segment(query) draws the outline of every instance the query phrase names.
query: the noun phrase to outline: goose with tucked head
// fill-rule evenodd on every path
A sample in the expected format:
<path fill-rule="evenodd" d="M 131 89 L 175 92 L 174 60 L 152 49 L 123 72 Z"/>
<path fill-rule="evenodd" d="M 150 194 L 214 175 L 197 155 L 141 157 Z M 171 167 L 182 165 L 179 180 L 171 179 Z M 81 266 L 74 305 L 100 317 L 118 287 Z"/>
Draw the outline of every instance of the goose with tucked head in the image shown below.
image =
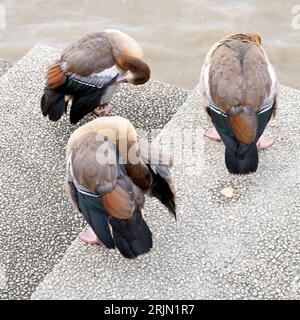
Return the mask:
<path fill-rule="evenodd" d="M 275 114 L 278 98 L 278 85 L 274 69 L 269 61 L 266 53 L 261 44 L 261 36 L 254 34 L 248 34 L 236 33 L 228 36 L 214 45 L 206 57 L 201 76 L 201 84 L 204 105 L 214 125 L 214 129 L 207 132 L 208 137 L 215 140 L 222 140 L 226 146 L 225 160 L 228 171 L 234 174 L 247 174 L 257 171 L 259 161 L 258 148 L 266 148 L 274 142 L 263 134 L 265 129 L 271 118 Z"/>
<path fill-rule="evenodd" d="M 87 35 L 71 45 L 62 53 L 61 58 L 50 67 L 46 74 L 46 85 L 43 96 L 41 100 L 41 108 L 44 116 L 48 116 L 50 120 L 57 122 L 67 110 L 69 100 L 72 101 L 70 116 L 70 123 L 75 124 L 90 112 L 95 111 L 96 115 L 103 116 L 108 115 L 112 109 L 111 101 L 120 83 L 126 82 L 136 85 L 141 85 L 147 82 L 150 77 L 150 69 L 146 62 L 144 62 L 142 50 L 135 40 L 126 34 L 116 30 L 108 30 L 101 32 Z"/>
<path fill-rule="evenodd" d="M 125 258 L 133 258 L 146 253 L 152 248 L 152 234 L 143 217 L 143 212 L 146 194 L 155 197 L 176 217 L 175 189 L 170 170 L 173 161 L 157 147 L 145 141 L 138 140 L 136 130 L 129 121 L 121 117 L 102 117 L 90 122 L 76 130 L 70 138 L 67 148 L 67 189 L 70 200 L 76 210 L 80 211 L 89 225 L 80 236 L 81 240 L 90 244 L 102 244 L 110 249 L 117 248 Z"/>

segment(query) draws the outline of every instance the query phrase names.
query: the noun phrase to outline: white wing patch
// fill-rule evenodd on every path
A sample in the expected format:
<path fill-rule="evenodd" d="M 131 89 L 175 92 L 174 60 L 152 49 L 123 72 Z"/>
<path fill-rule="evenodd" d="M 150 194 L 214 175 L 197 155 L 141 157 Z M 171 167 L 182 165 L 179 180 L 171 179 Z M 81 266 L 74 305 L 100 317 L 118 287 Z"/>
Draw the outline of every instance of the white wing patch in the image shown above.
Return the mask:
<path fill-rule="evenodd" d="M 266 106 L 273 105 L 275 98 L 277 94 L 277 79 L 275 71 L 272 65 L 273 64 L 268 63 L 268 71 L 271 78 L 272 84 L 270 92 L 270 94 L 265 100 L 263 105 L 261 109 L 264 109 Z"/>
<path fill-rule="evenodd" d="M 95 73 L 91 76 L 94 76 L 100 78 L 108 78 L 112 79 L 118 75 L 119 74 L 121 74 L 121 71 L 114 65 L 113 67 L 106 69 L 103 71 L 99 73 Z"/>
<path fill-rule="evenodd" d="M 211 64 L 207 64 L 204 68 L 204 87 L 205 93 L 207 97 L 210 101 L 212 100 L 211 97 L 210 91 L 209 76 Z"/>

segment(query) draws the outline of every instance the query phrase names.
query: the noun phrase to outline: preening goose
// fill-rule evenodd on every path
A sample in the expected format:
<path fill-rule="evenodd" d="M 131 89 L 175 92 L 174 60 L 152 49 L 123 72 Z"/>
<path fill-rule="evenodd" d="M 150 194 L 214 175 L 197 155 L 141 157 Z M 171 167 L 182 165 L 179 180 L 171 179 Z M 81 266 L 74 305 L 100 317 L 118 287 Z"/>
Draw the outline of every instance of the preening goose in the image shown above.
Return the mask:
<path fill-rule="evenodd" d="M 225 158 L 227 169 L 234 174 L 247 174 L 257 170 L 259 158 L 257 144 L 271 144 L 266 137 L 262 137 L 264 131 L 276 109 L 278 97 L 278 85 L 274 69 L 269 61 L 266 53 L 261 44 L 261 37 L 255 34 L 244 34 L 238 33 L 227 36 L 212 47 L 207 56 L 201 74 L 201 83 L 204 105 L 218 133 L 210 132 L 210 137 L 217 140 L 219 135 L 226 147 Z"/>
<path fill-rule="evenodd" d="M 125 258 L 134 258 L 149 251 L 152 247 L 152 234 L 142 216 L 145 200 L 145 194 L 158 198 L 176 218 L 175 190 L 170 171 L 172 161 L 151 145 L 138 139 L 133 125 L 127 120 L 121 117 L 103 117 L 90 122 L 76 130 L 70 138 L 67 148 L 67 189 L 70 200 L 75 208 L 80 211 L 96 236 L 107 248 L 117 248 Z"/>
<path fill-rule="evenodd" d="M 146 83 L 150 77 L 150 69 L 143 59 L 143 52 L 139 45 L 129 36 L 117 30 L 106 30 L 108 31 L 90 34 L 77 41 L 68 47 L 62 54 L 61 58 L 48 69 L 46 76 L 46 85 L 43 96 L 41 100 L 41 108 L 44 116 L 48 116 L 50 120 L 57 122 L 67 109 L 68 104 L 68 100 L 72 100 L 70 119 L 71 124 L 75 124 L 86 115 L 94 110 L 100 115 L 107 115 L 112 109 L 110 102 L 120 83 L 127 82 L 137 85 Z"/>

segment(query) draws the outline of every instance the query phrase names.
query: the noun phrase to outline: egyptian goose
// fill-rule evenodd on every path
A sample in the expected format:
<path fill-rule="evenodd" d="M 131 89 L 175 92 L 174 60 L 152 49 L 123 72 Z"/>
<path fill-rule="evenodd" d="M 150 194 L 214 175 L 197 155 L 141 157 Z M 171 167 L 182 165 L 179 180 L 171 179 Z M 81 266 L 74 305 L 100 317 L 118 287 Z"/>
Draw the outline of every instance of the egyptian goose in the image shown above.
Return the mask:
<path fill-rule="evenodd" d="M 117 30 L 108 30 L 103 32 L 95 33 L 87 35 L 71 45 L 63 52 L 61 58 L 48 69 L 46 76 L 46 85 L 43 96 L 41 100 L 41 108 L 44 116 L 48 116 L 50 120 L 57 122 L 67 110 L 68 100 L 72 100 L 70 119 L 71 124 L 75 124 L 86 115 L 96 109 L 98 115 L 107 115 L 112 109 L 110 102 L 120 83 L 124 82 L 128 82 L 135 85 L 140 85 L 146 83 L 150 77 L 150 68 L 143 60 L 143 52 L 139 45 L 129 36 Z"/>
<path fill-rule="evenodd" d="M 255 34 L 246 34 L 237 33 L 228 36 L 215 44 L 209 52 L 204 63 L 200 79 L 204 105 L 219 135 L 226 147 L 225 160 L 228 171 L 234 174 L 247 174 L 257 171 L 259 158 L 257 144 L 271 118 L 275 114 L 278 97 L 278 84 L 275 72 L 261 44 L 261 37 Z"/>
<path fill-rule="evenodd" d="M 117 248 L 125 258 L 134 258 L 149 251 L 152 247 L 152 234 L 142 216 L 145 200 L 145 194 L 158 198 L 176 218 L 175 190 L 170 171 L 172 160 L 151 144 L 138 140 L 136 130 L 129 121 L 121 117 L 103 117 L 94 120 L 76 130 L 70 138 L 67 148 L 67 189 L 70 200 L 74 207 L 81 212 L 98 239 L 109 249 Z"/>

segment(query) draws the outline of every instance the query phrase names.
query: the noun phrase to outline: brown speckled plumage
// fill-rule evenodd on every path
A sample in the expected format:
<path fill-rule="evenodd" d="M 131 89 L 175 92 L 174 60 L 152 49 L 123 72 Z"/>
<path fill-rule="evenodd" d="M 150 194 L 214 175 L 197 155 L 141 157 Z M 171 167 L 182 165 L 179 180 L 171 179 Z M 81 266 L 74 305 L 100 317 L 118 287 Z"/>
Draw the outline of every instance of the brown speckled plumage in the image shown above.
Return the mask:
<path fill-rule="evenodd" d="M 59 61 L 49 68 L 46 77 L 46 84 L 50 89 L 54 89 L 60 86 L 64 83 L 63 78 L 67 73 L 74 73 L 81 76 L 86 77 L 90 76 L 95 73 L 99 73 L 116 65 L 122 70 L 132 72 L 133 75 L 132 84 L 142 84 L 148 81 L 150 77 L 150 69 L 147 64 L 143 61 L 143 52 L 139 45 L 129 36 L 117 30 L 108 30 L 87 35 L 72 44 L 64 50 Z"/>
<path fill-rule="evenodd" d="M 151 193 L 151 189 L 154 182 L 153 172 L 146 164 L 151 163 L 147 160 L 153 161 L 157 159 L 149 159 L 148 149 L 140 146 L 146 144 L 138 140 L 135 129 L 129 121 L 121 117 L 109 117 L 107 118 L 99 118 L 77 129 L 70 138 L 67 148 L 67 157 L 71 157 L 73 172 L 77 182 L 90 192 L 104 195 L 103 202 L 107 211 L 115 217 L 130 218 L 134 205 L 134 200 L 135 196 L 140 197 L 140 193 Z M 101 155 L 101 148 L 108 149 L 113 155 L 116 147 L 125 162 L 126 171 L 131 180 L 131 187 L 125 185 L 123 180 L 121 186 L 118 180 L 120 176 L 120 166 L 117 164 L 98 164 L 97 155 Z M 175 201 L 175 188 L 169 171 L 165 177 L 168 185 L 173 194 L 172 201 Z M 129 152 L 137 155 L 138 163 L 132 164 L 128 156 Z M 156 162 L 160 166 L 170 167 L 171 163 L 164 159 L 163 162 Z M 109 143 L 105 145 L 104 136 L 108 139 Z M 155 152 L 160 159 L 160 151 Z M 128 191 L 133 190 L 134 194 Z"/>
<path fill-rule="evenodd" d="M 229 114 L 232 126 L 238 140 L 244 143 L 248 144 L 253 142 L 256 136 L 256 127 L 257 127 L 255 114 L 262 108 L 265 100 L 270 96 L 273 83 L 268 67 L 269 63 L 267 56 L 261 45 L 261 37 L 255 34 L 233 34 L 223 39 L 213 46 L 207 57 L 203 70 L 209 65 L 208 83 L 210 97 L 207 97 L 207 87 L 204 93 L 205 98 L 205 108 L 211 102 L 217 106 L 224 112 Z M 204 80 L 204 70 L 201 77 L 202 85 Z M 276 97 L 273 102 L 276 103 Z"/>

